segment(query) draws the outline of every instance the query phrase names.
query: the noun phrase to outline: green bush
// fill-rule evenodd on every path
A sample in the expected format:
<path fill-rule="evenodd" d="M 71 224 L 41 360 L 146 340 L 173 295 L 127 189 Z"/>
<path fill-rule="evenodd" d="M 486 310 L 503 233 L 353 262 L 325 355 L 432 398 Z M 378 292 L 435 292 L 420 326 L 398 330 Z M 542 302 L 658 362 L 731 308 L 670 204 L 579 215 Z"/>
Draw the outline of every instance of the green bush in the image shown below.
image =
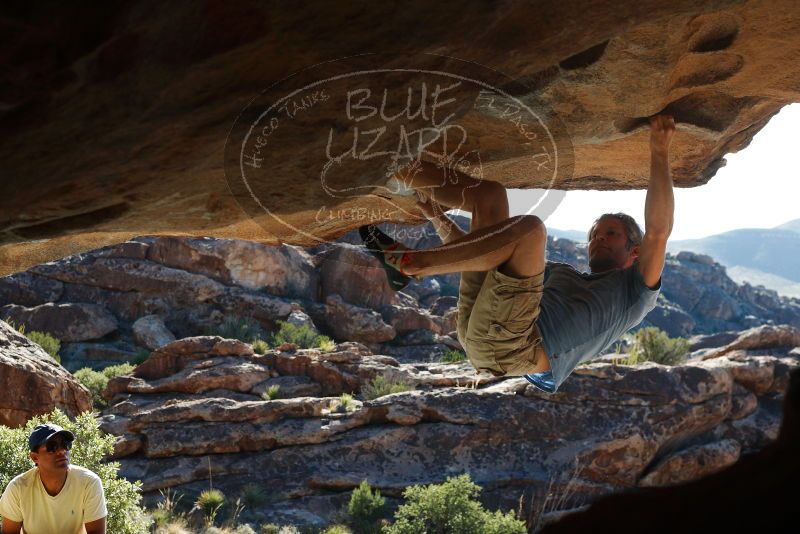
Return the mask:
<path fill-rule="evenodd" d="M 250 343 L 257 339 L 263 339 L 264 333 L 259 323 L 252 318 L 236 316 L 227 317 L 218 325 L 206 329 L 207 335 L 213 335 L 222 337 L 226 339 L 236 339 L 246 343 Z"/>
<path fill-rule="evenodd" d="M 245 504 L 247 506 L 251 509 L 255 509 L 261 506 L 266 502 L 267 498 L 266 492 L 256 484 L 251 483 L 244 486 L 242 490 L 241 497 Z"/>
<path fill-rule="evenodd" d="M 195 508 L 200 510 L 203 513 L 206 526 L 213 526 L 218 512 L 225 502 L 225 496 L 219 489 L 209 489 L 201 492 L 195 503 Z"/>
<path fill-rule="evenodd" d="M 442 355 L 442 361 L 446 363 L 454 363 L 461 362 L 466 360 L 466 355 L 464 352 L 456 350 L 449 350 Z"/>
<path fill-rule="evenodd" d="M 321 534 L 353 534 L 353 532 L 344 525 L 333 525 L 324 530 Z"/>
<path fill-rule="evenodd" d="M 353 400 L 353 396 L 347 393 L 343 393 L 340 397 L 338 401 L 338 411 L 342 413 L 346 413 L 354 410 L 355 406 Z"/>
<path fill-rule="evenodd" d="M 274 400 L 280 397 L 280 385 L 275 384 L 270 386 L 262 395 L 262 400 Z"/>
<path fill-rule="evenodd" d="M 42 347 L 43 350 L 53 357 L 56 361 L 60 363 L 59 351 L 61 346 L 61 342 L 51 335 L 43 332 L 33 331 L 25 334 L 28 339 Z"/>
<path fill-rule="evenodd" d="M 107 407 L 107 401 L 101 396 L 108 383 L 109 379 L 103 373 L 87 367 L 79 370 L 74 373 L 75 378 L 84 386 L 89 390 L 92 400 L 93 409 L 97 410 L 101 410 Z"/>
<path fill-rule="evenodd" d="M 185 519 L 184 515 L 178 512 L 177 508 L 184 494 L 177 494 L 168 488 L 165 490 L 158 490 L 162 498 L 157 504 L 156 508 L 149 512 L 155 524 L 156 528 L 166 528 L 171 524 L 181 524 L 185 526 Z"/>
<path fill-rule="evenodd" d="M 33 467 L 28 453 L 27 438 L 38 423 L 53 422 L 72 432 L 75 436 L 74 446 L 71 452 L 71 463 L 87 468 L 97 474 L 102 481 L 108 509 L 107 532 L 117 534 L 136 534 L 149 532 L 150 520 L 140 506 L 140 482 L 132 483 L 118 476 L 119 463 L 115 462 L 104 462 L 103 457 L 113 451 L 115 438 L 100 431 L 97 420 L 88 412 L 81 414 L 72 422 L 61 410 L 56 409 L 47 415 L 32 417 L 23 428 L 13 429 L 0 425 L 0 493 L 4 490 L 13 477 Z"/>
<path fill-rule="evenodd" d="M 351 519 L 351 523 L 355 530 L 355 534 L 380 534 L 381 528 L 379 522 L 384 513 L 385 507 L 385 500 L 380 494 L 378 490 L 373 491 L 368 483 L 365 479 L 358 487 L 354 489 L 348 505 L 348 513 Z"/>
<path fill-rule="evenodd" d="M 101 371 L 103 375 L 107 377 L 109 380 L 115 377 L 130 374 L 134 370 L 135 366 L 131 364 L 126 362 L 124 363 L 108 366 Z"/>
<path fill-rule="evenodd" d="M 293 343 L 299 348 L 307 349 L 314 348 L 319 348 L 325 351 L 331 351 L 335 349 L 335 345 L 329 337 L 317 334 L 307 325 L 298 326 L 282 321 L 278 321 L 279 330 L 271 334 L 270 343 L 274 348 L 284 343 Z"/>
<path fill-rule="evenodd" d="M 504 514 L 500 512 L 491 513 L 485 510 L 477 499 L 481 488 L 473 483 L 467 474 L 448 479 L 444 484 L 424 486 L 412 486 L 406 489 L 404 493 L 407 503 L 400 506 L 395 515 L 396 522 L 384 528 L 385 534 L 416 534 L 426 532 L 468 534 L 526 534 L 527 530 L 524 522 L 516 519 L 511 511 Z"/>
<path fill-rule="evenodd" d="M 133 365 L 126 363 L 108 366 L 101 371 L 95 371 L 90 368 L 82 368 L 74 373 L 75 378 L 90 391 L 94 409 L 101 410 L 107 408 L 107 403 L 102 394 L 111 378 L 131 373 L 135 369 Z"/>
<path fill-rule="evenodd" d="M 677 365 L 684 361 L 689 350 L 689 341 L 683 338 L 671 338 L 664 332 L 656 327 L 646 327 L 637 331 L 629 337 L 632 344 L 627 364 L 632 365 L 646 361 L 650 361 L 665 365 Z"/>
<path fill-rule="evenodd" d="M 408 391 L 414 389 L 411 385 L 401 380 L 390 379 L 383 375 L 378 375 L 361 387 L 361 393 L 365 400 L 372 400 L 386 395 Z"/>
<path fill-rule="evenodd" d="M 252 345 L 254 350 L 257 354 L 265 354 L 270 348 L 268 343 L 260 338 L 257 338 L 252 341 Z"/>

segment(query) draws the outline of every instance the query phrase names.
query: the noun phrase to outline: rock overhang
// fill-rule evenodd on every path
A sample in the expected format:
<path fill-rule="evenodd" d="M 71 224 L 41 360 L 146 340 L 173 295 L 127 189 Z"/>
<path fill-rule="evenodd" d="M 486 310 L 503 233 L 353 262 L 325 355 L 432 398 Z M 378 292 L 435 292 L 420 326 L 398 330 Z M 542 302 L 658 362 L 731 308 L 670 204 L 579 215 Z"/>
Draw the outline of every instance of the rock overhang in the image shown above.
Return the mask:
<path fill-rule="evenodd" d="M 160 6 L 148 1 L 88 11 L 71 19 L 57 5 L 33 7 L 3 16 L 11 43 L 2 99 L 0 155 L 3 159 L 0 275 L 22 270 L 34 264 L 144 234 L 211 235 L 308 246 L 337 237 L 360 224 L 355 218 L 337 217 L 316 220 L 321 200 L 294 176 L 319 169 L 305 169 L 303 143 L 285 145 L 286 163 L 270 175 L 271 191 L 287 195 L 279 203 L 293 228 L 312 228 L 311 232 L 287 231 L 285 225 L 267 217 L 253 217 L 226 179 L 226 140 L 243 108 L 275 83 L 322 62 L 390 49 L 404 50 L 383 64 L 396 69 L 419 67 L 419 58 L 441 67 L 476 63 L 482 72 L 496 72 L 497 87 L 523 102 L 533 101 L 559 124 L 570 154 L 552 182 L 537 181 L 531 165 L 523 163 L 487 110 L 463 113 L 479 140 L 488 177 L 513 188 L 596 189 L 644 188 L 648 166 L 646 117 L 662 111 L 673 114 L 679 124 L 670 159 L 676 186 L 692 187 L 707 182 L 724 162 L 724 154 L 741 150 L 782 106 L 798 100 L 800 69 L 792 59 L 800 50 L 800 7 L 788 0 L 765 2 L 633 2 L 587 10 L 578 3 L 478 5 L 412 3 L 393 13 L 390 7 L 319 3 L 309 10 L 270 9 L 246 2 L 235 6 L 209 0 L 195 6 Z M 381 212 L 384 200 L 374 196 L 334 202 L 334 209 L 371 208 L 387 221 L 418 222 L 402 199 L 392 214 Z M 69 42 L 58 56 L 46 51 L 56 42 Z M 353 125 L 337 125 L 347 133 Z"/>

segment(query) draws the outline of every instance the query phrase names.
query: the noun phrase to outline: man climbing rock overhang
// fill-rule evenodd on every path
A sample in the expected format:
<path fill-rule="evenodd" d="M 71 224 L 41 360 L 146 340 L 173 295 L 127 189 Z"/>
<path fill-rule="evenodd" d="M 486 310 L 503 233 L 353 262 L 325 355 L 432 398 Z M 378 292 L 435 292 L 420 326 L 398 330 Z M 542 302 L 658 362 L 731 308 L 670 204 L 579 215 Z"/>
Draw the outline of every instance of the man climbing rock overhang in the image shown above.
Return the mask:
<path fill-rule="evenodd" d="M 583 273 L 566 264 L 545 261 L 546 231 L 542 220 L 532 215 L 510 217 L 506 189 L 496 181 L 480 181 L 457 171 L 459 179 L 450 184 L 437 164 L 423 162 L 398 172 L 393 178 L 418 195 L 420 208 L 442 239 L 444 245 L 426 250 L 410 250 L 370 224 L 359 229 L 366 246 L 383 263 L 392 289 L 400 290 L 414 277 L 461 271 L 458 306 L 458 337 L 475 369 L 499 376 L 523 376 L 543 391 L 555 392 L 579 362 L 602 352 L 654 308 L 659 293 L 667 243 L 673 225 L 674 199 L 667 154 L 675 128 L 673 117 L 660 115 L 650 118 L 650 175 L 645 204 L 645 234 L 630 216 L 619 213 L 600 215 L 588 233 L 589 273 Z M 472 213 L 470 231 L 465 233 L 443 212 L 457 208 Z"/>

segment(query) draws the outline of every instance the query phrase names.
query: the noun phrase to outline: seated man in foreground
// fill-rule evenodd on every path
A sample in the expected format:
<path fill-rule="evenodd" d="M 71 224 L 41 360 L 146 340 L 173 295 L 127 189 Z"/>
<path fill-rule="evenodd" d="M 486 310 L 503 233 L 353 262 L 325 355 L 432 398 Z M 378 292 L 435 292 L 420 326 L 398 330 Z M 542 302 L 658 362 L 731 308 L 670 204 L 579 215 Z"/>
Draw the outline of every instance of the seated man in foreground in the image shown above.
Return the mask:
<path fill-rule="evenodd" d="M 30 457 L 36 466 L 15 477 L 8 485 L 0 498 L 0 511 L 3 534 L 50 534 L 56 533 L 73 534 L 105 534 L 107 509 L 101 480 L 96 474 L 82 467 L 70 465 L 69 456 L 74 436 L 71 432 L 51 423 L 36 425 L 28 440 Z"/>
<path fill-rule="evenodd" d="M 596 220 L 588 234 L 588 251 L 591 273 L 582 273 L 566 264 L 545 262 L 546 232 L 543 222 L 534 215 L 510 217 L 505 187 L 494 181 L 479 181 L 460 173 L 457 183 L 446 183 L 436 165 L 423 162 L 416 169 L 397 176 L 408 187 L 417 190 L 420 208 L 433 224 L 445 244 L 428 250 L 408 250 L 371 224 L 359 230 L 367 248 L 382 261 L 393 289 L 401 288 L 414 276 L 461 272 L 458 307 L 458 337 L 475 369 L 499 376 L 525 375 L 531 383 L 547 392 L 555 392 L 579 362 L 600 353 L 641 320 L 656 305 L 665 258 L 667 240 L 673 225 L 674 199 L 667 152 L 675 129 L 672 117 L 657 116 L 650 119 L 651 170 L 645 205 L 645 235 L 631 217 L 624 214 L 604 214 Z M 444 212 L 455 207 L 472 213 L 470 232 L 465 234 Z"/>

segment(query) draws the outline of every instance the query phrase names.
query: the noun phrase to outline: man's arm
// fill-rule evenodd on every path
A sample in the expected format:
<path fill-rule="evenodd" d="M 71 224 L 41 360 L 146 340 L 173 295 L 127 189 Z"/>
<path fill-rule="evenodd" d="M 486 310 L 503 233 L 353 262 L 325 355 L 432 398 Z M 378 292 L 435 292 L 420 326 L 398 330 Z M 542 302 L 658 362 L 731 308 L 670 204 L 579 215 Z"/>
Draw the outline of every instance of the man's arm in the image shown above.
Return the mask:
<path fill-rule="evenodd" d="M 90 481 L 86 486 L 84 504 L 84 518 L 98 518 L 84 523 L 85 529 L 87 534 L 106 534 L 106 520 L 108 512 L 106 505 L 105 494 L 101 479 L 93 472 Z"/>
<path fill-rule="evenodd" d="M 673 228 L 674 206 L 673 183 L 670 174 L 668 156 L 670 143 L 675 130 L 674 120 L 671 116 L 659 115 L 650 119 L 651 131 L 650 145 L 651 155 L 651 170 L 645 205 L 645 233 L 639 250 L 638 263 L 640 272 L 646 285 L 651 288 L 657 285 L 661 277 L 665 261 L 667 240 Z"/>
<path fill-rule="evenodd" d="M 22 526 L 22 523 L 14 522 L 9 519 L 4 517 L 2 523 L 2 534 L 20 534 Z"/>
<path fill-rule="evenodd" d="M 85 523 L 86 534 L 106 534 L 106 516 L 101 518 L 90 522 Z"/>

